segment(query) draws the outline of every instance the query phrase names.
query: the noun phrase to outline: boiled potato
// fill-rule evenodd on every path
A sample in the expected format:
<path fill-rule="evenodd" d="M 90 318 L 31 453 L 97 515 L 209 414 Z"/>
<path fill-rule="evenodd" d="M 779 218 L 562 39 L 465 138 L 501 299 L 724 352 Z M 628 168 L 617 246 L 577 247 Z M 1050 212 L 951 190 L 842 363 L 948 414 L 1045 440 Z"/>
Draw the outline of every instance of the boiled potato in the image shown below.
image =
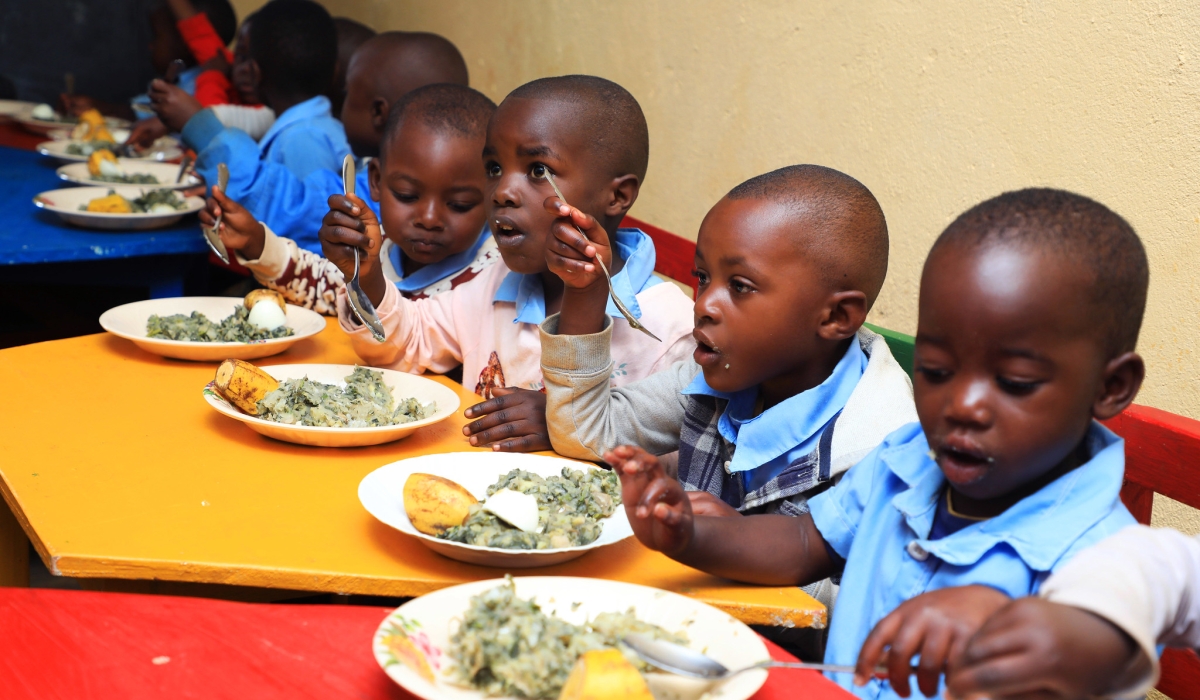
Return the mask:
<path fill-rule="evenodd" d="M 107 196 L 90 200 L 87 205 L 87 211 L 91 212 L 108 213 L 132 213 L 132 208 L 130 202 L 119 194 L 113 193 Z"/>
<path fill-rule="evenodd" d="M 586 652 L 577 660 L 560 693 L 559 700 L 604 700 L 610 698 L 632 698 L 636 700 L 653 700 L 653 696 L 642 676 L 618 649 L 608 648 Z"/>
<path fill-rule="evenodd" d="M 215 377 L 216 388 L 228 400 L 248 415 L 258 415 L 257 403 L 269 393 L 279 387 L 279 382 L 272 376 L 256 366 L 243 360 L 227 359 L 218 366 Z"/>
<path fill-rule="evenodd" d="M 87 161 L 89 173 L 93 176 L 98 176 L 102 174 L 101 165 L 101 161 L 108 161 L 114 164 L 118 162 L 116 157 L 109 149 L 99 149 L 92 152 Z"/>
<path fill-rule="evenodd" d="M 454 526 L 461 525 L 468 516 L 470 506 L 479 502 L 474 496 L 460 485 L 450 480 L 430 474 L 416 473 L 407 478 L 403 493 L 405 510 L 414 527 L 421 533 L 437 536 Z"/>
<path fill-rule="evenodd" d="M 269 301 L 278 305 L 280 309 L 286 312 L 286 301 L 281 293 L 277 291 L 269 289 L 258 289 L 252 291 L 245 296 L 243 302 L 244 306 L 248 309 L 253 309 L 256 304 L 261 301 Z"/>

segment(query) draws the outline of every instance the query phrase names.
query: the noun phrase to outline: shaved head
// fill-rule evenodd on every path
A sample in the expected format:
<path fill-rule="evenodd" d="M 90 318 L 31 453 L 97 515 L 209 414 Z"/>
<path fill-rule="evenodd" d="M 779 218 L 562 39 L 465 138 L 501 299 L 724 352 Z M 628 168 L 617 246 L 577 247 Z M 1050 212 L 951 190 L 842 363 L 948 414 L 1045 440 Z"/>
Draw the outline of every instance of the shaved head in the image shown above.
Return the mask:
<path fill-rule="evenodd" d="M 347 80 L 363 76 L 368 76 L 376 96 L 391 103 L 398 100 L 405 94 L 418 87 L 438 83 L 468 84 L 468 71 L 462 55 L 450 41 L 436 34 L 392 31 L 379 34 L 363 43 L 354 54 L 347 69 Z"/>
<path fill-rule="evenodd" d="M 337 56 L 331 93 L 332 108 L 335 118 L 340 118 L 340 114 L 345 95 L 346 72 L 349 63 L 353 55 L 361 45 L 376 35 L 376 31 L 354 20 L 343 17 L 335 17 L 334 21 L 337 32 Z"/>
<path fill-rule="evenodd" d="M 860 290 L 867 296 L 868 309 L 877 297 L 886 277 L 889 249 L 887 225 L 882 209 L 871 191 L 857 180 L 839 171 L 822 166 L 805 164 L 789 166 L 749 179 L 728 192 L 727 198 L 733 200 L 755 199 L 771 202 L 783 208 L 794 222 L 792 242 L 805 256 L 815 259 L 817 269 L 822 270 L 830 284 L 840 290 Z"/>
<path fill-rule="evenodd" d="M 600 162 L 611 177 L 633 174 L 643 181 L 647 170 L 649 142 L 648 129 L 644 115 L 636 99 L 624 88 L 614 82 L 600 77 L 584 75 L 569 75 L 535 80 L 518 87 L 506 99 L 522 99 L 548 101 L 575 107 L 571 127 L 585 133 L 593 155 Z"/>

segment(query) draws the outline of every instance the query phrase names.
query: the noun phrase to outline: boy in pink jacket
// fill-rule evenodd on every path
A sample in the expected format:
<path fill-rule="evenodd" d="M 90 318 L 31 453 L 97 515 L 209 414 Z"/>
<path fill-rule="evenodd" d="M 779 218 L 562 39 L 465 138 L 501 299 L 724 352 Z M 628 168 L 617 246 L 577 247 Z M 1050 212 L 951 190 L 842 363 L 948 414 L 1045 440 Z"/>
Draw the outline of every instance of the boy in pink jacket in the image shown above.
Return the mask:
<path fill-rule="evenodd" d="M 692 354 L 692 302 L 675 286 L 653 277 L 655 257 L 652 240 L 638 229 L 617 228 L 637 197 L 648 161 L 648 130 L 640 106 L 630 93 L 611 81 L 587 75 L 539 79 L 515 89 L 500 105 L 489 124 L 482 166 L 487 170 L 491 200 L 490 226 L 502 259 L 468 283 L 433 298 L 407 301 L 384 277 L 378 260 L 382 237 L 379 220 L 359 197 L 333 195 L 320 234 L 324 253 L 349 279 L 354 267 L 352 246 L 362 252 L 361 282 L 387 333 L 382 344 L 352 316 L 344 291 L 338 292 L 337 307 L 341 326 L 366 364 L 412 372 L 443 372 L 462 362 L 464 383 L 486 400 L 465 411 L 475 421 L 464 428 L 473 445 L 489 445 L 498 450 L 527 451 L 551 449 L 546 429 L 539 324 L 561 307 L 564 283 L 546 265 L 546 245 L 556 215 L 544 203 L 555 194 L 545 175 L 552 174 L 567 200 L 600 222 L 616 245 L 611 271 L 614 289 L 638 321 L 662 339 L 661 343 L 629 327 L 612 303 L 608 311 L 616 320 L 611 348 L 616 363 L 611 382 L 616 387 L 653 374 Z M 383 180 L 389 181 L 390 159 L 383 153 Z"/>

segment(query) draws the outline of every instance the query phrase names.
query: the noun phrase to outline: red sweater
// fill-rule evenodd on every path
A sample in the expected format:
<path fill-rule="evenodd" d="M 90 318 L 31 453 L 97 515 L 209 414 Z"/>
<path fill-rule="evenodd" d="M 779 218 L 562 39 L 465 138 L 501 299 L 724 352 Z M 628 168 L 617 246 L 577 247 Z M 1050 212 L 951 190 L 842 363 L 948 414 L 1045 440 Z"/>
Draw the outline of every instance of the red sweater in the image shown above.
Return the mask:
<path fill-rule="evenodd" d="M 177 22 L 177 27 L 181 35 L 198 64 L 202 65 L 218 55 L 222 55 L 228 64 L 232 64 L 233 57 L 209 21 L 205 13 L 201 12 L 187 19 Z M 221 70 L 205 70 L 197 77 L 195 96 L 202 106 L 207 107 L 218 104 L 240 104 L 240 99 L 230 80 Z"/>

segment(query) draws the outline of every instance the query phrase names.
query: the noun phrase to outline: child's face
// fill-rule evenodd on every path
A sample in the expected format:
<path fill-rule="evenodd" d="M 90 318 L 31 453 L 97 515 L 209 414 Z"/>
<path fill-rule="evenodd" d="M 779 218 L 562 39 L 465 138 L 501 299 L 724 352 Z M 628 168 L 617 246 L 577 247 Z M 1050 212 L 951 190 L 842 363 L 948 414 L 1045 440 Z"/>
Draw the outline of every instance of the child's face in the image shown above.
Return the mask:
<path fill-rule="evenodd" d="M 552 174 L 568 203 L 600 220 L 605 218 L 604 192 L 609 180 L 586 163 L 587 145 L 584 134 L 571 128 L 575 122 L 572 106 L 546 100 L 518 99 L 505 99 L 490 122 L 484 156 L 491 196 L 493 234 L 507 266 L 520 274 L 536 274 L 546 272 L 545 246 L 555 215 L 545 209 L 544 202 L 555 194 L 544 174 L 547 170 Z"/>
<path fill-rule="evenodd" d="M 796 234 L 788 229 L 799 225 L 785 209 L 772 202 L 753 199 L 722 199 L 707 215 L 699 231 L 695 261 L 699 287 L 694 306 L 695 361 L 701 366 L 707 384 L 718 391 L 733 392 L 765 384 L 778 383 L 780 390 L 771 393 L 787 396 L 795 392 L 787 384 L 812 386 L 810 370 L 820 371 L 812 360 L 820 353 L 818 327 L 827 309 L 830 291 L 819 273 L 792 240 Z"/>
<path fill-rule="evenodd" d="M 380 147 L 380 134 L 376 127 L 376 121 L 373 117 L 373 106 L 377 101 L 373 82 L 361 59 L 357 64 L 353 59 L 347 69 L 345 90 L 346 92 L 342 107 L 341 118 L 349 144 L 356 155 L 363 157 L 375 155 Z"/>
<path fill-rule="evenodd" d="M 231 81 L 244 104 L 260 104 L 261 99 L 257 92 L 258 82 L 258 72 L 250 53 L 250 21 L 244 21 L 238 30 L 234 52 L 234 60 L 231 69 Z"/>
<path fill-rule="evenodd" d="M 1093 416 L 1093 407 L 1104 392 L 1106 360 L 1094 317 L 1080 311 L 1090 303 L 1083 295 L 1094 282 L 1083 267 L 1059 256 L 1011 245 L 968 248 L 953 244 L 933 252 L 926 265 L 921 282 L 915 364 L 914 390 L 917 412 L 937 463 L 956 492 L 978 501 L 1010 496 L 1067 460 L 1079 445 Z"/>
<path fill-rule="evenodd" d="M 488 211 L 486 196 L 487 181 L 481 159 L 482 139 L 437 132 L 412 119 L 406 121 L 388 146 L 384 165 L 377 159 L 370 162 L 371 197 L 380 203 L 382 223 L 387 237 L 401 248 L 405 256 L 423 265 L 434 263 L 467 249 L 476 241 L 486 222 Z"/>

